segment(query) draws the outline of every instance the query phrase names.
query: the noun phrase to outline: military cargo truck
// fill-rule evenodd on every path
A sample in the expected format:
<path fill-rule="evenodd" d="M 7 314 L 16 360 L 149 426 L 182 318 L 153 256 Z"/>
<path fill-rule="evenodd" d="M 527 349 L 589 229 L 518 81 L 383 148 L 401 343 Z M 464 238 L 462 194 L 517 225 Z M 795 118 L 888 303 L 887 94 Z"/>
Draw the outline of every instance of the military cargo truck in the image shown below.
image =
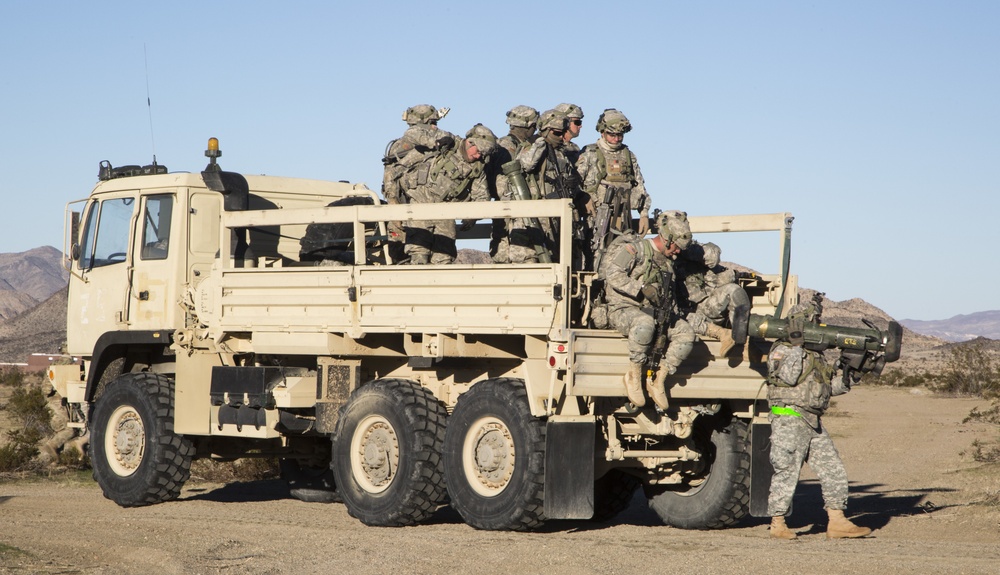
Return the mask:
<path fill-rule="evenodd" d="M 201 173 L 169 173 L 161 166 L 114 168 L 104 161 L 99 181 L 88 198 L 67 206 L 67 261 L 70 272 L 67 352 L 84 358 L 81 366 L 53 366 L 49 379 L 64 398 L 73 425 L 89 435 L 94 476 L 106 497 L 125 507 L 177 499 L 195 458 L 278 457 L 296 495 L 307 500 L 342 500 L 351 515 L 368 525 L 405 526 L 427 518 L 448 502 L 469 525 L 482 529 L 531 529 L 547 519 L 607 519 L 626 508 L 639 488 L 665 524 L 687 529 L 731 526 L 747 513 L 751 496 L 752 423 L 767 423 L 763 366 L 754 338 L 734 357 L 717 358 L 718 341 L 701 339 L 680 371 L 667 380 L 669 409 L 636 408 L 627 400 L 622 377 L 629 363 L 626 341 L 617 331 L 591 328 L 590 315 L 601 285 L 594 273 L 571 270 L 572 205 L 564 200 L 386 205 L 365 185 L 235 173 L 220 170 L 217 144 L 209 142 L 210 165 Z M 548 217 L 561 231 L 560 253 L 544 264 L 399 265 L 385 223 L 450 218 L 480 222 L 458 238 L 462 245 L 489 237 L 490 219 Z M 792 217 L 776 214 L 689 218 L 693 233 L 773 231 L 780 238 L 775 260 L 787 253 Z M 783 270 L 741 279 L 756 314 L 767 316 L 796 302 L 797 286 L 784 258 Z M 768 465 L 754 463 L 766 497 Z"/>

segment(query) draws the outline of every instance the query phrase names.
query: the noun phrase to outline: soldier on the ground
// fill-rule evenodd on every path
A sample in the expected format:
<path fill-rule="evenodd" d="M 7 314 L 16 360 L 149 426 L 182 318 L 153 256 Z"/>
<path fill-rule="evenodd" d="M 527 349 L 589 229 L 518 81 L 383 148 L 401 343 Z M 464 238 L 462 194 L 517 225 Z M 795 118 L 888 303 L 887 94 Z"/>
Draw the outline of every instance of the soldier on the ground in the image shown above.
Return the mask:
<path fill-rule="evenodd" d="M 384 169 L 382 188 L 382 196 L 388 204 L 408 203 L 410 199 L 406 196 L 402 183 L 403 176 L 430 156 L 442 153 L 453 147 L 456 137 L 452 134 L 438 128 L 437 123 L 449 112 L 448 108 L 438 109 L 428 104 L 421 104 L 406 109 L 401 118 L 410 126 L 400 138 L 390 141 L 386 148 L 383 159 Z M 404 242 L 403 229 L 400 222 L 388 222 L 389 240 L 393 242 Z"/>
<path fill-rule="evenodd" d="M 750 307 L 749 297 L 737 280 L 736 271 L 720 266 L 721 250 L 718 245 L 710 242 L 703 244 L 695 241 L 680 253 L 676 262 L 679 306 L 695 333 L 701 336 L 707 335 L 720 340 L 720 357 L 726 357 L 735 344 L 731 327 L 745 318 L 738 318 L 736 314 L 748 314 Z"/>
<path fill-rule="evenodd" d="M 662 409 L 668 408 L 664 385 L 666 377 L 674 373 L 691 351 L 695 337 L 692 327 L 678 314 L 673 297 L 673 258 L 692 241 L 690 229 L 685 213 L 672 211 L 661 214 L 658 222 L 658 234 L 647 239 L 632 233 L 622 234 L 613 241 L 599 271 L 599 277 L 604 280 L 608 320 L 613 327 L 628 338 L 630 366 L 624 377 L 625 388 L 630 401 L 639 408 L 646 403 L 641 384 L 646 365 L 655 370 L 655 376 L 647 372 L 646 389 L 656 405 Z M 668 343 L 665 349 L 655 349 L 664 342 L 656 336 L 664 334 Z M 663 353 L 658 365 L 652 365 L 651 359 Z M 661 318 L 662 324 L 658 326 L 654 316 Z"/>
<path fill-rule="evenodd" d="M 555 110 L 566 116 L 568 121 L 567 130 L 564 136 L 565 144 L 563 149 L 566 155 L 575 166 L 581 154 L 581 148 L 571 140 L 580 135 L 584 114 L 581 107 L 570 103 L 562 103 L 555 107 Z"/>
<path fill-rule="evenodd" d="M 510 126 L 508 134 L 498 139 L 498 148 L 491 156 L 486 168 L 491 197 L 495 199 L 509 199 L 507 178 L 502 172 L 502 166 L 515 158 L 519 149 L 535 132 L 539 115 L 538 111 L 529 106 L 519 105 L 508 111 L 506 115 L 506 123 Z M 490 246 L 490 256 L 495 263 L 509 263 L 507 230 L 506 221 L 497 217 L 493 222 Z"/>
<path fill-rule="evenodd" d="M 587 208 L 592 221 L 604 205 L 610 217 L 607 225 L 593 220 L 591 228 L 600 236 L 599 241 L 610 242 L 609 236 L 634 229 L 644 236 L 649 230 L 649 219 L 650 198 L 644 186 L 644 182 L 636 156 L 623 142 L 623 136 L 633 128 L 626 116 L 616 109 L 606 109 L 599 118 L 596 127 L 600 135 L 598 141 L 585 147 L 576 164 L 584 189 L 591 197 Z M 638 212 L 638 224 L 633 228 L 633 211 Z M 607 230 L 599 229 L 606 226 Z"/>
<path fill-rule="evenodd" d="M 473 201 L 490 201 L 485 172 L 485 158 L 496 149 L 496 136 L 486 127 L 478 123 L 450 151 L 428 158 L 403 176 L 402 184 L 411 203 L 421 203 Z M 411 221 L 406 229 L 405 253 L 409 256 L 411 264 L 449 264 L 457 257 L 455 220 L 446 220 Z M 463 229 L 470 229 L 475 220 L 463 220 Z"/>
<path fill-rule="evenodd" d="M 821 417 L 828 407 L 831 395 L 839 395 L 850 391 L 849 383 L 835 377 L 836 368 L 828 363 L 821 352 L 808 349 L 805 345 L 803 330 L 806 324 L 818 322 L 821 311 L 817 302 L 796 304 L 789 312 L 788 337 L 774 343 L 768 355 L 768 398 L 770 406 L 771 439 L 770 460 L 774 469 L 768 502 L 768 513 L 772 518 L 770 529 L 771 538 L 795 539 L 797 535 L 786 526 L 785 517 L 789 512 L 803 462 L 807 462 L 819 478 L 826 510 L 829 517 L 827 538 L 850 538 L 867 536 L 872 530 L 858 526 L 844 516 L 848 498 L 848 481 L 845 468 Z"/>
<path fill-rule="evenodd" d="M 541 114 L 538 124 L 539 133 L 521 146 L 515 157 L 524 173 L 532 199 L 570 199 L 577 203 L 582 196 L 577 173 L 562 151 L 567 122 L 565 117 L 554 110 L 549 110 Z M 537 227 L 527 220 L 519 218 L 511 221 L 509 227 L 509 262 L 514 263 L 539 262 L 535 246 L 543 246 L 554 256 L 559 253 L 559 236 L 558 221 L 543 218 Z M 514 199 L 513 190 L 508 189 L 505 199 Z M 580 218 L 574 214 L 574 223 Z"/>

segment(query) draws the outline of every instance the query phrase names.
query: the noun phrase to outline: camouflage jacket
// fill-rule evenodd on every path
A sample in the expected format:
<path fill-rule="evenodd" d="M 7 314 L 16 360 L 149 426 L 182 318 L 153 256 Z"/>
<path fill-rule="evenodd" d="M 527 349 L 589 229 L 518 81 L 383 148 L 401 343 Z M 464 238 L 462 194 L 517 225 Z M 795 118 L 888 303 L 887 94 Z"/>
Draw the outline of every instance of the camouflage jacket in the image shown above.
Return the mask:
<path fill-rule="evenodd" d="M 547 145 L 545 138 L 535 135 L 529 143 L 522 144 L 515 157 L 520 163 L 525 174 L 533 198 L 540 199 L 557 199 L 561 198 L 576 199 L 581 192 L 579 177 L 575 169 L 560 148 Z"/>
<path fill-rule="evenodd" d="M 828 408 L 831 395 L 846 393 L 847 389 L 839 379 L 834 382 L 834 367 L 827 362 L 822 353 L 794 345 L 784 340 L 778 340 L 772 346 L 767 358 L 768 372 L 768 400 L 772 406 L 790 407 L 802 414 L 803 411 L 809 414 L 820 415 Z"/>
<path fill-rule="evenodd" d="M 469 162 L 465 157 L 461 142 L 452 149 L 445 153 L 430 158 L 405 174 L 402 181 L 405 192 L 411 202 L 420 203 L 463 201 L 490 201 L 484 161 Z"/>
<path fill-rule="evenodd" d="M 454 135 L 429 124 L 416 124 L 408 128 L 401 138 L 392 141 L 388 144 L 383 159 L 384 169 L 382 189 L 383 196 L 388 203 L 404 203 L 408 201 L 402 180 L 407 173 L 429 159 L 445 152 L 454 146 L 456 139 Z"/>
<path fill-rule="evenodd" d="M 664 288 L 662 284 L 663 271 L 673 273 L 673 265 L 671 261 L 654 249 L 649 241 L 636 234 L 627 233 L 619 236 L 610 244 L 598 271 L 599 277 L 604 280 L 605 299 L 610 312 L 629 307 L 642 307 L 647 304 L 641 290 L 646 285 L 655 285 L 662 295 Z M 674 281 L 666 287 L 668 297 L 672 295 Z"/>
<path fill-rule="evenodd" d="M 628 189 L 631 209 L 639 212 L 640 216 L 648 216 L 651 200 L 645 188 L 643 179 L 636 156 L 624 145 L 612 150 L 602 139 L 596 143 L 586 146 L 575 164 L 584 188 L 596 205 L 604 201 L 608 185 Z"/>

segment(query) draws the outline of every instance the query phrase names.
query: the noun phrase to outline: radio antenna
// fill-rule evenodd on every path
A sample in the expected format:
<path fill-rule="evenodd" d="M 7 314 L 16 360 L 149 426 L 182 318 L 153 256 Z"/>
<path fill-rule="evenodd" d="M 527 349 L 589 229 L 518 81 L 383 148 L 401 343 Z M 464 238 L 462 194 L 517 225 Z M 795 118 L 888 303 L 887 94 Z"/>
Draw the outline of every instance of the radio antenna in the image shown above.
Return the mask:
<path fill-rule="evenodd" d="M 144 42 L 144 58 L 145 74 L 147 94 L 147 106 L 149 119 L 151 142 L 153 157 L 153 166 L 157 164 L 156 159 L 155 144 L 155 140 L 153 128 L 153 121 L 151 107 L 151 102 L 149 84 L 148 59 L 147 54 L 146 45 Z"/>

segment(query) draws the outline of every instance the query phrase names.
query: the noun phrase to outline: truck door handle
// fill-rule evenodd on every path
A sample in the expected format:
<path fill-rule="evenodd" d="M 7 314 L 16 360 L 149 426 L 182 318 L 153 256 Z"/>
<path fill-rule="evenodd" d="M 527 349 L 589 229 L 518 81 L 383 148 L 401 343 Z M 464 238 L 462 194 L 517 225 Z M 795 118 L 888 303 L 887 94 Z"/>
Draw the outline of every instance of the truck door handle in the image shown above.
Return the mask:
<path fill-rule="evenodd" d="M 147 290 L 143 290 L 145 291 L 140 291 L 138 295 L 138 299 L 142 301 L 148 301 L 149 297 L 149 291 Z"/>

